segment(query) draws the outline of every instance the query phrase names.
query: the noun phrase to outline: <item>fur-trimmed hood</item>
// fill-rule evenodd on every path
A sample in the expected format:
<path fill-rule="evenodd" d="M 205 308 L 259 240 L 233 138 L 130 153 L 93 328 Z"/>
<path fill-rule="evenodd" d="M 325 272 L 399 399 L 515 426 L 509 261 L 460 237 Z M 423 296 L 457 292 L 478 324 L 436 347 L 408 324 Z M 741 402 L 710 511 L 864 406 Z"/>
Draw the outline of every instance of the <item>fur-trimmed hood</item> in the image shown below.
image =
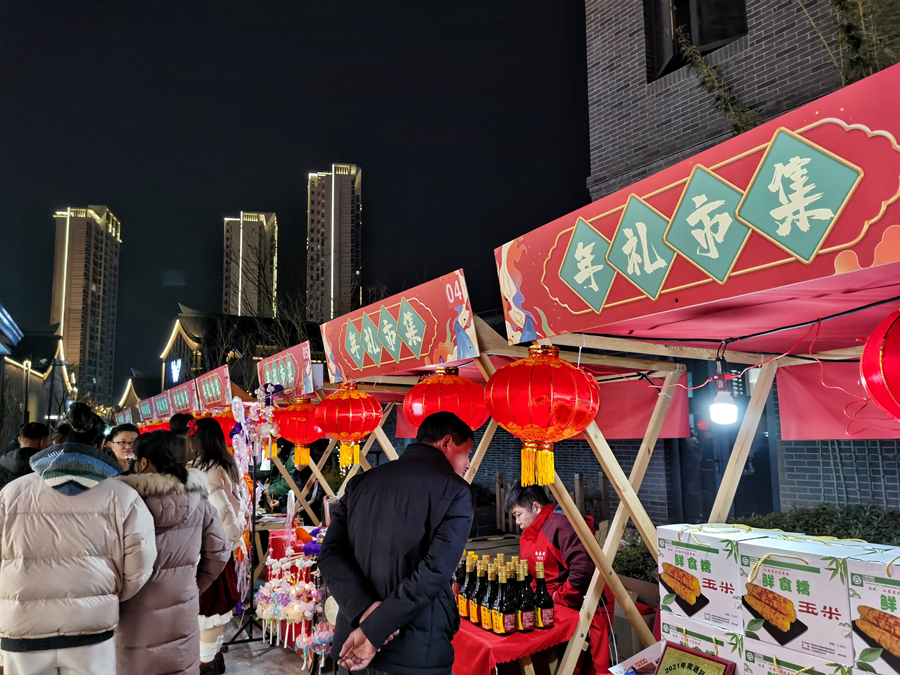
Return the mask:
<path fill-rule="evenodd" d="M 188 492 L 195 492 L 207 497 L 209 493 L 209 483 L 204 472 L 194 469 L 188 469 L 188 482 L 184 484 L 176 477 L 168 474 L 152 473 L 132 474 L 117 477 L 122 481 L 134 489 L 144 498 L 157 495 L 172 494 L 182 494 Z"/>

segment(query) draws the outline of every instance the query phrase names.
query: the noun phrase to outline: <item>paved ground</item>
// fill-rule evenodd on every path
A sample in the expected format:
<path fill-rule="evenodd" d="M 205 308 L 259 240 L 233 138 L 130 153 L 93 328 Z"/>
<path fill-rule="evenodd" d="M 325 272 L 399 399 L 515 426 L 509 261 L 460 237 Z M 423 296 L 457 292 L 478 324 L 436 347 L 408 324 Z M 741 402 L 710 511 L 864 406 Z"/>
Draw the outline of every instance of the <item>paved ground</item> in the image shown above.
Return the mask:
<path fill-rule="evenodd" d="M 301 669 L 302 659 L 300 655 L 282 647 L 276 647 L 260 641 L 246 644 L 232 645 L 226 655 L 226 675 L 281 675 L 285 674 L 298 675 L 306 672 Z M 226 629 L 226 640 L 232 636 L 237 625 L 233 623 L 231 627 Z M 254 637 L 260 637 L 259 629 L 254 629 Z M 331 673 L 327 666 L 323 673 Z"/>

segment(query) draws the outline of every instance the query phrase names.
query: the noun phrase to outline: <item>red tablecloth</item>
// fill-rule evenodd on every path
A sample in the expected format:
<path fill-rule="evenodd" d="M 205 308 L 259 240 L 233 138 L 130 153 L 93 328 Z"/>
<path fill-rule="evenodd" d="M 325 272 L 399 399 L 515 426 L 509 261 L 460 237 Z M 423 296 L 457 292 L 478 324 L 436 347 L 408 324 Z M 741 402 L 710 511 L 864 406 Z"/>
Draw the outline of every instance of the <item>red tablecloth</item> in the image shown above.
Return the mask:
<path fill-rule="evenodd" d="M 489 675 L 498 664 L 514 661 L 524 656 L 528 656 L 569 640 L 573 634 L 577 625 L 579 615 L 577 611 L 557 605 L 554 610 L 555 626 L 546 630 L 535 630 L 529 633 L 518 633 L 507 636 L 499 636 L 471 623 L 468 619 L 461 619 L 461 626 L 453 641 L 455 660 L 453 669 L 454 675 Z"/>

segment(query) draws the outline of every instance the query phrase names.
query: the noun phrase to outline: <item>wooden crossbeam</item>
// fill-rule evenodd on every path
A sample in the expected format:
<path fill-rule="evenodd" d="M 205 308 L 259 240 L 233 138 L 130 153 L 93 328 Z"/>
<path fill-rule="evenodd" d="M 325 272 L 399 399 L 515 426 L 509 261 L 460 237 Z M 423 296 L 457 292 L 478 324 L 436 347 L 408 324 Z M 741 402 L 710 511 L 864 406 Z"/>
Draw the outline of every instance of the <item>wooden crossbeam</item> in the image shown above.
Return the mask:
<path fill-rule="evenodd" d="M 632 625 L 644 645 L 649 647 L 656 642 L 653 636 L 626 590 L 607 557 L 580 513 L 557 473 L 554 482 L 550 487 L 556 499 L 594 563 L 603 573 L 617 601 L 626 617 Z M 562 675 L 568 675 L 561 665 L 559 672 Z"/>
<path fill-rule="evenodd" d="M 629 368 L 636 370 L 665 371 L 674 371 L 679 365 L 669 361 L 656 361 L 622 357 L 591 354 L 584 354 L 580 355 L 576 352 L 560 352 L 560 357 L 571 362 L 579 362 L 585 365 L 600 365 Z M 518 358 L 524 358 L 528 356 L 528 348 L 523 346 L 513 346 L 476 315 L 474 322 L 479 345 L 482 354 L 490 354 L 512 356 Z M 578 335 L 578 343 L 573 346 L 581 346 L 581 336 Z M 556 337 L 549 339 L 555 344 Z"/>
<path fill-rule="evenodd" d="M 644 478 L 670 406 L 675 385 L 680 377 L 680 373 L 669 373 L 659 394 L 637 457 L 629 478 L 629 482 L 634 490 L 638 491 Z M 605 585 L 605 580 L 598 567 L 594 573 L 580 613 L 578 626 L 567 646 L 563 661 L 564 665 L 576 661 L 583 648 L 601 596 Z M 620 501 L 615 514 L 603 547 L 604 553 L 612 565 L 618 551 L 620 542 L 628 522 L 628 512 L 624 502 Z"/>
<path fill-rule="evenodd" d="M 641 354 L 703 360 L 715 360 L 718 351 L 714 349 L 668 345 L 629 339 L 573 333 L 555 336 L 550 339 L 552 343 L 559 346 L 582 347 L 612 351 L 622 351 Z M 724 354 L 726 361 L 748 365 L 760 364 L 779 355 L 771 354 L 763 354 L 726 350 Z M 824 360 L 835 359 L 852 359 L 859 358 L 862 352 L 862 346 L 847 349 L 833 350 L 815 354 L 816 358 Z M 810 364 L 809 360 L 785 356 L 780 359 L 780 366 Z"/>
<path fill-rule="evenodd" d="M 759 422 L 779 365 L 778 361 L 772 361 L 762 366 L 741 425 L 740 429 L 713 506 L 710 514 L 709 523 L 724 523 L 729 515 L 741 476 L 754 441 Z"/>
<path fill-rule="evenodd" d="M 304 497 L 300 489 L 297 485 L 279 457 L 275 456 L 271 460 L 284 478 L 289 488 L 295 495 L 299 503 L 316 526 L 321 525 L 319 520 Z"/>
<path fill-rule="evenodd" d="M 625 475 L 606 440 L 594 420 L 584 432 L 589 445 L 603 468 L 605 474 L 616 491 L 620 500 L 625 506 L 638 531 L 655 559 L 658 557 L 656 529 L 639 499 L 637 493 Z"/>
<path fill-rule="evenodd" d="M 494 419 L 490 419 L 484 433 L 474 454 L 468 470 L 464 479 L 471 484 L 478 470 L 491 441 L 498 427 L 498 423 Z"/>

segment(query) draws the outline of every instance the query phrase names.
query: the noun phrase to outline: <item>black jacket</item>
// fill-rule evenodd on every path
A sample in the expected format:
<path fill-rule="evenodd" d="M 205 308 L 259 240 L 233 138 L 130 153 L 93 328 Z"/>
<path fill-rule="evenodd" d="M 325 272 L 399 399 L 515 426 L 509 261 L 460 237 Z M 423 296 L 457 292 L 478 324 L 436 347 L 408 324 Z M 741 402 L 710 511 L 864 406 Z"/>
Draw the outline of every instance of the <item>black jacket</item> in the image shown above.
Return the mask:
<path fill-rule="evenodd" d="M 23 448 L 19 447 L 0 456 L 0 489 L 10 482 L 18 478 L 33 472 L 33 470 L 30 465 L 30 460 L 33 455 L 41 450 L 33 448 Z"/>
<path fill-rule="evenodd" d="M 352 478 L 334 513 L 318 561 L 323 578 L 340 607 L 331 656 L 337 658 L 348 635 L 359 623 L 359 617 L 378 599 L 383 602 L 360 626 L 373 646 L 382 647 L 369 667 L 399 675 L 445 675 L 451 673 L 454 657 L 451 641 L 461 622 L 451 589 L 451 577 L 459 562 L 472 524 L 475 503 L 470 485 L 453 471 L 451 464 L 437 448 L 414 443 L 399 458 Z M 381 644 L 399 628 L 400 634 L 384 648 Z"/>

